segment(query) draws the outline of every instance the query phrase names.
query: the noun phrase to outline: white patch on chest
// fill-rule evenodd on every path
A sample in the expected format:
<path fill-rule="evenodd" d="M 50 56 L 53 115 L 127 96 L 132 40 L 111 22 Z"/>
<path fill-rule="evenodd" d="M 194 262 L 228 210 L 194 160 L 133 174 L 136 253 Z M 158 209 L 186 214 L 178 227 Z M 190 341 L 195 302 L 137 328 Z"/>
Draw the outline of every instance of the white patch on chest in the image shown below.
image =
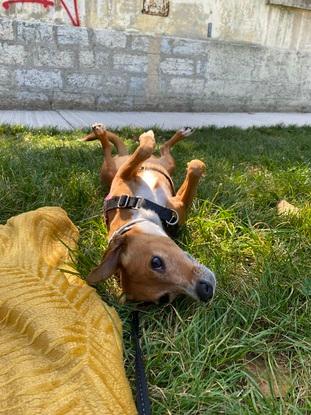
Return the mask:
<path fill-rule="evenodd" d="M 145 221 L 147 222 L 138 223 L 136 226 L 142 233 L 151 234 L 161 236 L 168 237 L 168 236 L 162 228 L 154 223 Z"/>
<path fill-rule="evenodd" d="M 157 173 L 151 170 L 144 170 L 140 175 L 140 182 L 136 190 L 136 195 L 143 197 L 150 200 L 163 206 L 167 206 L 167 201 L 171 194 L 169 185 L 165 182 L 160 184 L 159 182 L 159 178 Z"/>
<path fill-rule="evenodd" d="M 153 189 L 156 187 L 158 180 L 158 179 L 152 170 L 147 170 L 143 171 L 143 172 L 141 177 L 145 183 L 147 183 L 150 188 Z"/>

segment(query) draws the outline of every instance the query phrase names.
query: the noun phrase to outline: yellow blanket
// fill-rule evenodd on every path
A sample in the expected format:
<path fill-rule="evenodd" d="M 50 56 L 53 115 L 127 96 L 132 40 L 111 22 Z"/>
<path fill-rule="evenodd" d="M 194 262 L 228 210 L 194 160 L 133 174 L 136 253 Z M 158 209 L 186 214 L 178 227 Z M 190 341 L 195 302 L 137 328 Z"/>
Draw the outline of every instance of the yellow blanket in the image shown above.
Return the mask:
<path fill-rule="evenodd" d="M 55 207 L 46 207 L 11 218 L 6 225 L 0 225 L 0 415 L 49 415 L 78 414 L 115 415 L 136 414 L 133 398 L 124 371 L 122 353 L 121 323 L 115 310 L 104 303 L 94 290 L 77 277 L 64 271 L 65 263 L 69 258 L 69 248 L 75 248 L 78 235 L 78 231 L 63 209 Z"/>

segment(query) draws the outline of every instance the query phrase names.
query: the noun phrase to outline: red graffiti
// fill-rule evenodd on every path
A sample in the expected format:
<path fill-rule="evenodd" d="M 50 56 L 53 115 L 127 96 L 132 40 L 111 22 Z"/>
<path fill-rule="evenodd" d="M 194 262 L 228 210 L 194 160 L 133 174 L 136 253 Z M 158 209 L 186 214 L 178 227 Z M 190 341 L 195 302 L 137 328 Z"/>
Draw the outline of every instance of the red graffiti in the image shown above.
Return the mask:
<path fill-rule="evenodd" d="M 78 4 L 77 5 L 78 0 L 73 0 L 74 6 L 74 12 L 71 12 L 69 6 L 67 5 L 65 0 L 60 0 L 60 2 L 62 6 L 65 10 L 73 26 L 80 26 L 80 22 Z M 33 3 L 40 4 L 45 8 L 47 8 L 55 5 L 54 1 L 46 0 L 8 0 L 3 2 L 2 6 L 8 11 L 9 7 L 13 4 L 22 3 Z"/>
<path fill-rule="evenodd" d="M 78 7 L 77 0 L 74 0 L 74 10 L 75 16 L 71 13 L 69 8 L 64 0 L 61 0 L 61 3 L 64 8 L 66 11 L 74 27 L 75 26 L 80 26 L 79 10 Z"/>
<path fill-rule="evenodd" d="M 37 3 L 42 5 L 46 8 L 54 5 L 54 3 L 53 1 L 45 0 L 9 0 L 3 2 L 3 6 L 6 10 L 9 9 L 9 8 L 11 4 L 20 3 Z"/>

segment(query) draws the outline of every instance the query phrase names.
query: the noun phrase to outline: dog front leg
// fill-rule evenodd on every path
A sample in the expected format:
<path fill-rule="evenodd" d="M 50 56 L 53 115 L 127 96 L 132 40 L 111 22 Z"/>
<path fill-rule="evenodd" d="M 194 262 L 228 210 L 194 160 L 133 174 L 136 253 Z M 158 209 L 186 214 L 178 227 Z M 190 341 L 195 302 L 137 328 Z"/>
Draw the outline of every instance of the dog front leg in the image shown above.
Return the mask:
<path fill-rule="evenodd" d="M 140 168 L 143 162 L 147 160 L 151 156 L 153 152 L 155 147 L 155 142 L 153 130 L 149 130 L 148 132 L 142 134 L 139 138 L 140 144 L 133 154 L 129 158 L 120 168 L 117 174 L 120 178 L 124 180 L 128 180 L 135 176 Z"/>
<path fill-rule="evenodd" d="M 187 210 L 190 206 L 197 192 L 199 181 L 205 171 L 205 165 L 202 161 L 198 160 L 193 160 L 188 163 L 186 177 L 184 181 L 177 192 L 175 196 L 170 199 L 170 207 L 174 209 L 178 212 L 180 219 L 180 223 L 185 223 Z"/>

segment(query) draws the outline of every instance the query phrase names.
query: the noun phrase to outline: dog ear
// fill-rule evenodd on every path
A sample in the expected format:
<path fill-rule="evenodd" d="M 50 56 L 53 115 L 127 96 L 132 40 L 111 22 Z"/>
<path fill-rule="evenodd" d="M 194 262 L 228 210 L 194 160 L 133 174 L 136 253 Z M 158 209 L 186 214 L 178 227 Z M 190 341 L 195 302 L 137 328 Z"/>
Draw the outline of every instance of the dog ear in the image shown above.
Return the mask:
<path fill-rule="evenodd" d="M 125 245 L 126 235 L 122 236 L 117 236 L 111 241 L 100 265 L 93 269 L 87 278 L 87 282 L 92 284 L 97 282 L 103 280 L 107 279 L 114 274 L 118 267 L 121 252 Z"/>

